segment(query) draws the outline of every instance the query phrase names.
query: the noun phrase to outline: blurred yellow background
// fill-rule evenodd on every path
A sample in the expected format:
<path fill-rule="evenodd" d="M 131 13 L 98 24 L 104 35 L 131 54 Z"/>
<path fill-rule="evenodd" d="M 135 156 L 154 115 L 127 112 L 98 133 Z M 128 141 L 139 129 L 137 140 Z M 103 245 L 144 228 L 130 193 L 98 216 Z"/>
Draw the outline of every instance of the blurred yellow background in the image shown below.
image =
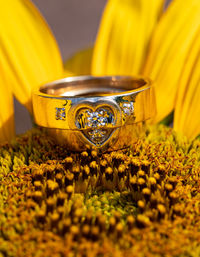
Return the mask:
<path fill-rule="evenodd" d="M 95 39 L 98 28 L 99 23 L 104 6 L 107 1 L 105 0 L 32 0 L 41 12 L 50 26 L 57 40 L 62 54 L 63 60 L 69 58 L 73 53 L 82 48 L 92 45 Z M 27 130 L 32 126 L 28 111 L 15 100 L 15 112 L 16 130 L 17 134 L 23 133 Z"/>

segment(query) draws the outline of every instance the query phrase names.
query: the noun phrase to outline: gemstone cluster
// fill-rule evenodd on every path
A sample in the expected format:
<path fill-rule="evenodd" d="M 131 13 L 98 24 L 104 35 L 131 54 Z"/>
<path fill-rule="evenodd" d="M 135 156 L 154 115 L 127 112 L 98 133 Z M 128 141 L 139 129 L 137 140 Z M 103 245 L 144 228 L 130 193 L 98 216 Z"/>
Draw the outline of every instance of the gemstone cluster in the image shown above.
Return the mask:
<path fill-rule="evenodd" d="M 115 119 L 113 111 L 109 108 L 102 108 L 102 107 L 95 110 L 94 110 L 87 108 L 83 108 L 78 111 L 76 117 L 76 122 L 75 122 L 78 129 L 83 129 L 84 131 L 83 132 L 87 139 L 89 140 L 96 145 L 100 145 L 107 140 L 111 132 L 106 130 L 109 128 L 113 128 L 116 122 Z"/>
<path fill-rule="evenodd" d="M 129 116 L 134 113 L 134 106 L 133 102 L 126 102 L 122 103 L 122 106 L 121 106 L 124 116 L 127 116 L 125 117 Z"/>
<path fill-rule="evenodd" d="M 113 112 L 111 110 L 104 108 L 98 108 L 98 109 L 94 111 L 90 109 L 83 109 L 79 110 L 76 119 L 76 126 L 80 129 L 96 128 L 107 127 L 111 127 L 115 124 L 115 120 Z"/>

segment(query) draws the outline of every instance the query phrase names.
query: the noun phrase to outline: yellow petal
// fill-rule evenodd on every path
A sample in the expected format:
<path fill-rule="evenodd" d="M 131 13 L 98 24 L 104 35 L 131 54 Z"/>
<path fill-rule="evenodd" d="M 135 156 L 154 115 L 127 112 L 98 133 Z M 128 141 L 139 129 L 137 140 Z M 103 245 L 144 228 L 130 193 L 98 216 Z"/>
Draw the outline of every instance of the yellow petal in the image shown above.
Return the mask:
<path fill-rule="evenodd" d="M 0 52 L 0 65 L 1 69 L 0 82 L 0 143 L 6 141 L 10 141 L 14 136 L 14 115 L 13 98 L 11 90 L 10 90 L 8 82 L 4 76 L 3 67 L 1 62 L 2 52 L 1 50 Z"/>
<path fill-rule="evenodd" d="M 156 81 L 156 89 L 155 87 L 157 106 L 157 114 L 156 121 L 160 121 L 172 111 L 175 105 L 175 99 L 179 85 L 179 81 L 183 73 L 183 67 L 190 52 L 190 49 L 194 39 L 197 34 L 200 24 L 200 0 L 173 0 L 166 12 L 162 17 L 154 33 L 150 47 L 146 65 L 143 72 L 145 75 Z"/>
<path fill-rule="evenodd" d="M 80 75 L 90 75 L 91 73 L 91 61 L 93 52 L 93 48 L 91 47 L 89 48 L 87 48 L 80 51 L 75 54 L 65 62 L 64 67 L 65 70 L 67 75 L 71 74 L 70 73 L 77 76 Z"/>
<path fill-rule="evenodd" d="M 175 106 L 174 125 L 175 130 L 178 131 L 191 138 L 193 138 L 200 134 L 200 127 L 199 123 L 200 119 L 200 103 L 199 105 L 200 94 L 200 40 L 199 36 L 200 28 L 199 28 L 188 55 L 187 62 L 185 62 L 181 78 L 179 82 L 179 89 L 177 94 Z"/>
<path fill-rule="evenodd" d="M 143 0 L 109 0 L 104 12 L 95 44 L 92 62 L 92 73 L 95 75 L 110 75 L 117 74 L 122 75 L 139 74 L 142 66 L 144 62 L 150 38 L 161 12 L 163 4 L 163 0 L 155 0 L 151 1 Z"/>
<path fill-rule="evenodd" d="M 38 11 L 29 0 L 5 0 L 7 1 L 0 0 L 1 7 L 0 12 L 1 21 L 0 26 L 0 48 L 3 54 L 2 59 L 2 64 L 4 67 L 6 77 L 10 84 L 15 95 L 19 101 L 23 104 L 31 111 L 31 94 L 33 89 L 46 82 L 61 77 L 63 73 L 63 68 L 60 53 L 56 42 L 48 26 Z"/>

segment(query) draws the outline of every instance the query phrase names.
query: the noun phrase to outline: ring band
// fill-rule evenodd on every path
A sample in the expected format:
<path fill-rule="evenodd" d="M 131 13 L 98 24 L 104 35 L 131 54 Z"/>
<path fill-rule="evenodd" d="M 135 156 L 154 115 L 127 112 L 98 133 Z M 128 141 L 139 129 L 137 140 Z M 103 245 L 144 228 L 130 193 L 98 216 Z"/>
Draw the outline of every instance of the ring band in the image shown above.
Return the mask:
<path fill-rule="evenodd" d="M 48 132 L 53 136 L 59 144 L 64 144 L 69 150 L 78 151 L 82 151 L 91 148 L 98 148 L 102 151 L 109 151 L 129 147 L 131 143 L 135 140 L 138 131 L 142 126 L 143 123 L 151 118 L 155 115 L 155 100 L 150 81 L 148 79 L 126 76 L 107 76 L 101 77 L 83 76 L 77 77 L 70 77 L 62 79 L 43 85 L 37 91 L 33 93 L 33 111 L 35 122 L 39 126 L 47 128 Z"/>

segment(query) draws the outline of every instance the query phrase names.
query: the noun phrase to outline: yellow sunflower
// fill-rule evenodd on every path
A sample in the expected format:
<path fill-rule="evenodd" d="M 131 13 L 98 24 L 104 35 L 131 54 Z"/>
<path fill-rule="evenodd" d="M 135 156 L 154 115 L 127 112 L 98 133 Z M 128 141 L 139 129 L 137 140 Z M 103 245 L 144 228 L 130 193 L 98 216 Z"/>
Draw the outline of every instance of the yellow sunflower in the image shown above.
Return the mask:
<path fill-rule="evenodd" d="M 199 120 L 200 106 L 198 102 L 200 94 L 200 88 L 198 85 L 200 81 L 199 65 L 200 45 L 200 0 L 173 0 L 169 6 L 164 11 L 165 1 L 161 0 L 154 0 L 150 1 L 144 0 L 109 0 L 105 8 L 94 47 L 90 49 L 83 50 L 75 55 L 65 63 L 65 68 L 76 74 L 113 75 L 113 74 L 128 75 L 144 75 L 150 77 L 155 83 L 155 88 L 157 107 L 157 113 L 156 122 L 160 122 L 167 117 L 172 118 L 171 114 L 174 110 L 174 129 L 192 138 L 196 137 L 200 132 Z"/>
<path fill-rule="evenodd" d="M 131 257 L 136 256 L 200 256 L 199 240 L 200 236 L 200 193 L 199 189 L 200 165 L 200 140 L 189 140 L 165 126 L 148 126 L 143 139 L 138 139 L 131 148 L 102 154 L 93 149 L 79 153 L 70 152 L 63 147 L 57 145 L 45 132 L 36 128 L 17 138 L 10 144 L 1 144 L 0 151 L 0 256 L 86 256 L 90 257 L 101 256 Z M 56 42 L 46 23 L 29 0 L 1 0 L 0 42 L 0 141 L 14 137 L 13 105 L 12 101 L 13 95 L 31 112 L 31 92 L 41 84 L 70 73 L 76 75 L 85 74 L 104 75 L 108 74 L 143 75 L 151 77 L 155 82 L 155 88 L 158 108 L 157 123 L 174 111 L 174 128 L 190 137 L 194 137 L 200 133 L 198 114 L 199 110 L 198 99 L 200 88 L 198 84 L 200 79 L 199 66 L 200 40 L 198 36 L 200 27 L 200 0 L 174 0 L 165 12 L 163 10 L 164 2 L 160 0 L 109 0 L 104 13 L 95 45 L 76 54 L 66 62 L 64 69 Z"/>
<path fill-rule="evenodd" d="M 116 74 L 136 75 L 141 74 L 149 77 L 155 81 L 155 87 L 157 107 L 156 123 L 160 121 L 174 111 L 174 129 L 192 138 L 197 136 L 200 132 L 198 115 L 200 111 L 198 100 L 200 93 L 198 85 L 200 79 L 199 68 L 199 61 L 200 41 L 198 36 L 200 29 L 200 0 L 173 0 L 169 6 L 164 11 L 164 0 L 148 0 L 109 0 L 105 8 L 96 41 L 93 48 L 87 49 L 76 54 L 65 63 L 68 75 L 70 71 L 73 75 L 90 74 L 97 75 Z M 33 89 L 48 81 L 64 76 L 63 66 L 59 50 L 56 41 L 46 23 L 38 11 L 29 0 L 11 0 L 1 1 L 0 46 L 1 83 L 0 90 L 1 99 L 0 104 L 0 141 L 8 140 L 14 136 L 14 130 L 13 105 L 12 101 L 13 95 L 31 112 L 31 93 Z"/>
<path fill-rule="evenodd" d="M 0 15 L 1 19 L 0 24 L 0 98 L 0 141 L 10 140 L 14 135 L 13 99 L 13 94 L 22 104 L 26 106 L 30 113 L 32 112 L 31 99 L 32 90 L 41 84 L 60 77 L 63 75 L 63 64 L 57 44 L 48 26 L 34 5 L 29 0 L 0 0 Z"/>

